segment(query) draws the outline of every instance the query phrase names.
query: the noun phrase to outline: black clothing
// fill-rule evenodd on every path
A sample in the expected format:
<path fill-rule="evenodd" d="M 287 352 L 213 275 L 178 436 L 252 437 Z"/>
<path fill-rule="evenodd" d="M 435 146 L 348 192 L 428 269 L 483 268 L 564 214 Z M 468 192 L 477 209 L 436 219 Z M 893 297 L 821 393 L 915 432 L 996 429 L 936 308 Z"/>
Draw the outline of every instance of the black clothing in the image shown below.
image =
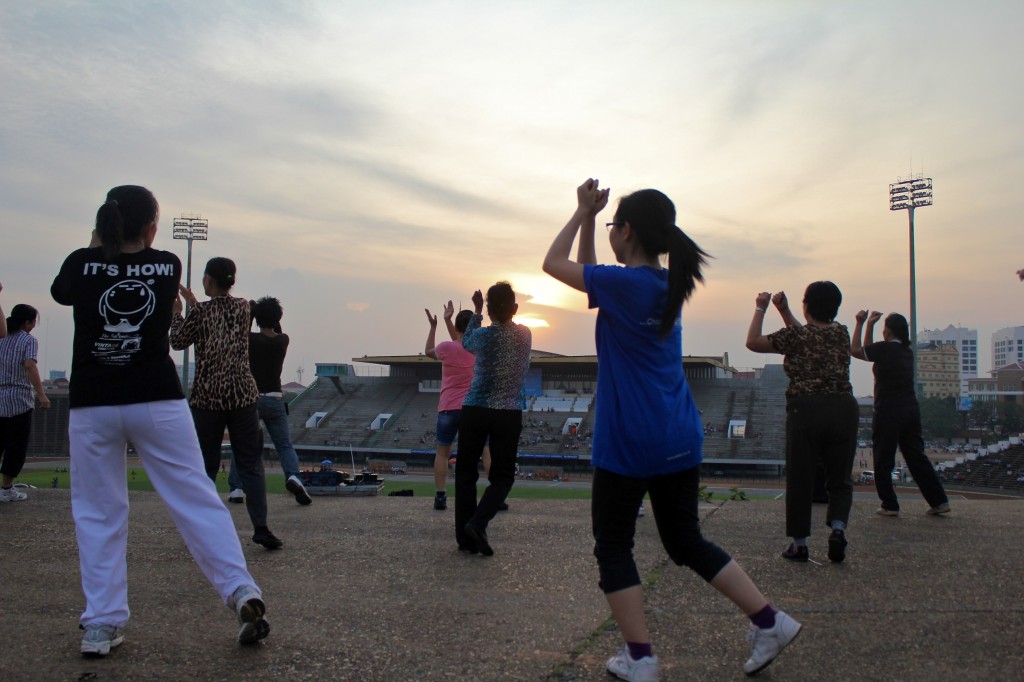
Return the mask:
<path fill-rule="evenodd" d="M 875 342 L 864 348 L 865 358 L 874 363 L 872 369 L 875 380 L 874 393 L 874 401 L 876 406 L 882 403 L 916 400 L 913 382 L 914 364 L 914 355 L 909 347 L 895 341 Z"/>
<path fill-rule="evenodd" d="M 884 510 L 899 511 L 899 505 L 891 477 L 898 447 L 914 480 L 928 504 L 933 507 L 949 502 L 932 464 L 925 455 L 920 416 L 920 410 L 913 384 L 913 354 L 910 348 L 898 342 L 884 341 L 871 344 L 863 349 L 865 357 L 874 363 L 875 391 L 872 440 L 876 490 Z"/>
<path fill-rule="evenodd" d="M 283 333 L 272 337 L 259 332 L 251 332 L 249 336 L 249 358 L 250 368 L 258 389 L 259 393 L 282 392 L 281 375 L 286 354 L 289 343 L 289 337 Z"/>
<path fill-rule="evenodd" d="M 852 485 L 850 475 L 856 451 L 856 438 L 859 413 L 856 400 L 850 393 L 790 397 L 787 401 L 786 443 L 786 534 L 797 539 L 810 536 L 814 477 L 819 461 L 824 465 L 828 498 L 826 526 L 837 520 L 847 524 L 852 503 Z"/>
<path fill-rule="evenodd" d="M 181 262 L 174 253 L 147 248 L 135 253 L 122 253 L 107 262 L 100 247 L 77 249 L 67 257 L 51 287 L 51 295 L 57 303 L 73 307 L 75 328 L 69 395 L 71 408 L 131 404 L 184 398 L 177 372 L 171 358 L 167 331 L 170 325 L 173 302 L 177 296 L 181 273 Z"/>

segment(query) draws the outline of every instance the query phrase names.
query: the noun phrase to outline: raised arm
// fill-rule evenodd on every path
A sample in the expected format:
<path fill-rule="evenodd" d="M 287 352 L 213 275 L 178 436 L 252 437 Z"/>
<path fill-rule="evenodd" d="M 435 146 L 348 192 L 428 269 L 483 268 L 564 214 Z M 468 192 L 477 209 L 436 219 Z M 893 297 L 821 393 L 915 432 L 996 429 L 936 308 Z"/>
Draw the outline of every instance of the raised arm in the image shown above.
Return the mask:
<path fill-rule="evenodd" d="M 863 351 L 862 336 L 862 330 L 868 315 L 868 310 L 861 310 L 856 313 L 855 318 L 855 326 L 851 336 L 851 356 L 866 361 L 867 358 Z"/>
<path fill-rule="evenodd" d="M 428 357 L 435 359 L 437 359 L 435 351 L 435 339 L 437 323 L 437 319 L 436 315 L 431 315 L 429 309 L 425 309 L 425 311 L 429 325 L 428 335 L 426 340 L 424 354 Z"/>
<path fill-rule="evenodd" d="M 202 332 L 201 314 L 196 306 L 196 298 L 190 290 L 179 284 L 179 296 L 176 296 L 172 304 L 172 318 L 169 338 L 172 349 L 177 350 L 183 350 L 190 346 L 198 340 Z M 189 305 L 187 317 L 182 317 L 182 305 L 181 296 L 185 297 Z"/>
<path fill-rule="evenodd" d="M 585 264 L 596 264 L 596 253 L 594 243 L 594 233 L 597 215 L 608 203 L 609 189 L 599 189 L 597 179 L 588 179 L 577 188 L 577 209 L 553 241 L 544 260 L 543 269 L 549 275 L 575 289 L 585 292 L 585 285 L 583 273 Z M 577 231 L 581 231 L 576 261 L 571 260 L 571 250 Z"/>
<path fill-rule="evenodd" d="M 882 313 L 877 311 L 872 311 L 867 318 L 864 331 L 863 346 L 866 347 L 874 343 L 873 334 L 874 326 L 881 317 Z"/>
<path fill-rule="evenodd" d="M 772 296 L 772 302 L 780 314 L 786 327 L 795 326 L 802 326 L 789 307 L 788 300 L 784 291 L 780 291 Z"/>
<path fill-rule="evenodd" d="M 768 292 L 760 292 L 755 299 L 755 310 L 749 328 L 746 343 L 746 348 L 754 352 L 763 353 L 773 353 L 777 352 L 772 345 L 770 340 L 762 332 L 764 317 L 767 310 L 768 303 L 772 299 L 772 295 Z"/>
<path fill-rule="evenodd" d="M 449 336 L 452 341 L 457 341 L 459 338 L 459 333 L 453 322 L 454 308 L 452 300 L 449 300 L 444 309 L 443 317 Z"/>

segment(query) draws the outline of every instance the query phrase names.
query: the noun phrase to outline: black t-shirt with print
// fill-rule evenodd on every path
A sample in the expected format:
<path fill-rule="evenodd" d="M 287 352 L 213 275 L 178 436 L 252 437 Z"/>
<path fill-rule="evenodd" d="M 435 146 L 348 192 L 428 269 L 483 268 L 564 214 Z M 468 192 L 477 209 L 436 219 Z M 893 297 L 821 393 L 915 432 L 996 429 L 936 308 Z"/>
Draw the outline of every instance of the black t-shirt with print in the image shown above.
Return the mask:
<path fill-rule="evenodd" d="M 51 295 L 58 304 L 72 306 L 75 326 L 70 384 L 70 407 L 118 405 L 184 398 L 170 351 L 168 336 L 173 304 L 181 277 L 181 262 L 173 253 L 148 248 L 136 253 L 124 253 L 107 262 L 101 248 L 82 248 L 67 257 L 51 287 Z"/>

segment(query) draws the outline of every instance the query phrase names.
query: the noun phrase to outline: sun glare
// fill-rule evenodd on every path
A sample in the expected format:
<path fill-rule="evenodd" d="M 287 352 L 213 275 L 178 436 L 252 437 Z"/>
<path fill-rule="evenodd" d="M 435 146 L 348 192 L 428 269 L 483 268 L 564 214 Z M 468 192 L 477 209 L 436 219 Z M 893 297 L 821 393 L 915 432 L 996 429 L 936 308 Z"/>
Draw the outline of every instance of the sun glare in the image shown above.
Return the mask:
<path fill-rule="evenodd" d="M 530 328 L 546 328 L 550 327 L 549 323 L 544 319 L 530 315 L 518 315 L 514 318 L 514 322 Z"/>
<path fill-rule="evenodd" d="M 572 311 L 586 310 L 586 298 L 582 293 L 578 292 L 546 275 L 520 273 L 508 277 L 516 291 L 518 300 L 521 304 L 525 303 L 552 307 Z M 544 324 L 535 326 L 548 326 Z"/>

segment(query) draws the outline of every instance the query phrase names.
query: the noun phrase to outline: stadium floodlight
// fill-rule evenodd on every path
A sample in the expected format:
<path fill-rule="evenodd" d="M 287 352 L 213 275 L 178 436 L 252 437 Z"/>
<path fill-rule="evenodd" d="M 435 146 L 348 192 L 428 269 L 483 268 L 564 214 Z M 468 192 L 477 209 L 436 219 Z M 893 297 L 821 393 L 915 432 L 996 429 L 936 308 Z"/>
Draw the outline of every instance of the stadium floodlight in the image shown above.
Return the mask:
<path fill-rule="evenodd" d="M 191 290 L 192 252 L 192 241 L 206 241 L 208 237 L 208 220 L 194 214 L 181 214 L 180 218 L 173 219 L 173 239 L 180 240 L 187 240 L 188 244 L 187 253 L 187 264 L 186 287 Z M 188 381 L 189 363 L 189 348 L 187 347 L 183 350 L 182 382 L 182 388 L 187 394 L 189 385 Z M 186 316 L 191 307 L 190 303 L 186 301 Z"/>
<path fill-rule="evenodd" d="M 920 393 L 918 382 L 917 359 L 917 328 L 916 289 L 915 238 L 914 213 L 916 208 L 932 206 L 933 188 L 932 178 L 926 178 L 921 175 L 913 175 L 907 178 L 898 178 L 897 182 L 889 185 L 891 211 L 907 210 L 909 218 L 910 299 L 910 322 L 911 344 L 914 356 L 913 369 L 913 377 L 915 392 Z"/>

